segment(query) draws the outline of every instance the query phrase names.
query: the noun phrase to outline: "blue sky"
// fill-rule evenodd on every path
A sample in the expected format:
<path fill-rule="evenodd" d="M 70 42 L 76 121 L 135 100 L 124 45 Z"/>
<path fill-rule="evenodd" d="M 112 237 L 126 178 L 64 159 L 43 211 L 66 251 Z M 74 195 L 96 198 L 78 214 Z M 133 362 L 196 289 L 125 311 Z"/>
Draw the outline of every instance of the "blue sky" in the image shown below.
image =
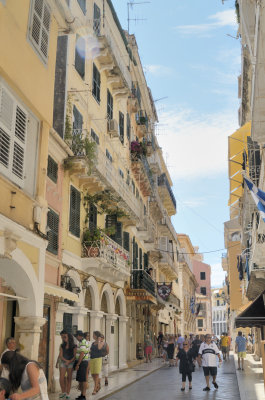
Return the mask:
<path fill-rule="evenodd" d="M 147 81 L 152 91 L 154 99 L 166 98 L 156 102 L 159 119 L 159 124 L 156 130 L 158 140 L 162 148 L 174 184 L 173 189 L 178 205 L 178 214 L 172 219 L 177 233 L 187 233 L 195 246 L 199 246 L 199 250 L 204 252 L 224 248 L 223 223 L 230 218 L 227 205 L 229 190 L 227 158 L 227 136 L 238 128 L 237 118 L 239 103 L 237 96 L 237 78 L 240 73 L 240 44 L 237 38 L 237 27 L 233 0 L 226 0 L 223 5 L 221 0 L 149 0 L 149 3 L 137 4 L 130 7 L 130 32 L 135 34 Z M 221 255 L 223 251 L 204 254 L 204 261 L 212 265 L 212 286 L 221 286 L 224 276 L 221 266 Z M 123 28 L 127 29 L 127 0 L 112 0 Z M 131 3 L 140 3 L 141 0 L 132 0 Z"/>

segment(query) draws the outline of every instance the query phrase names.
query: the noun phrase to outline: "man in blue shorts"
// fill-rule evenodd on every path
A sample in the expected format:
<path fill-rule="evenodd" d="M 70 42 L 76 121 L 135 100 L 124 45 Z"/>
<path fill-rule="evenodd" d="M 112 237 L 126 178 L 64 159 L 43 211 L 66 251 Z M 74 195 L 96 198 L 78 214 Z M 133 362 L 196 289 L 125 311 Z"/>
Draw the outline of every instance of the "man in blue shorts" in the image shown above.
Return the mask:
<path fill-rule="evenodd" d="M 209 391 L 210 389 L 210 374 L 213 378 L 212 382 L 215 388 L 218 389 L 218 385 L 216 381 L 217 369 L 217 363 L 216 356 L 218 356 L 220 364 L 222 362 L 219 349 L 217 347 L 215 343 L 211 341 L 211 335 L 207 334 L 205 337 L 205 342 L 202 343 L 199 350 L 199 361 L 200 363 L 202 359 L 202 364 L 205 378 L 207 386 L 202 390 L 205 391 Z"/>

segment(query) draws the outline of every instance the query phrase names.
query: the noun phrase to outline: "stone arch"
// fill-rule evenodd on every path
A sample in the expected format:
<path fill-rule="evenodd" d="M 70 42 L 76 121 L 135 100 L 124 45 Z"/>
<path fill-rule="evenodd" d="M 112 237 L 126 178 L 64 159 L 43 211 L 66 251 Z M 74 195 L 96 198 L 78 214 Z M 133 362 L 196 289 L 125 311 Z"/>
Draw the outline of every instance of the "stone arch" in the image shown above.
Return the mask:
<path fill-rule="evenodd" d="M 75 284 L 74 286 L 79 287 L 81 290 L 81 291 L 78 296 L 79 296 L 79 298 L 78 305 L 83 306 L 84 306 L 84 294 L 82 290 L 82 284 L 81 281 L 80 276 L 77 271 L 71 269 L 65 274 L 68 276 L 73 280 Z"/>
<path fill-rule="evenodd" d="M 117 292 L 115 296 L 115 305 L 116 305 L 118 301 L 119 305 L 119 311 L 120 311 L 119 315 L 124 316 L 126 316 L 126 301 L 124 293 L 122 289 L 120 287 Z"/>
<path fill-rule="evenodd" d="M 114 314 L 115 310 L 114 298 L 113 293 L 111 286 L 107 283 L 103 286 L 101 294 L 100 303 L 101 305 L 103 294 L 106 296 L 107 306 L 108 313 L 113 314 Z"/>
<path fill-rule="evenodd" d="M 17 296 L 29 299 L 28 300 L 18 299 L 19 311 L 20 316 L 37 316 L 42 317 L 43 313 L 43 305 L 44 289 L 43 284 L 40 285 L 32 265 L 30 261 L 21 250 L 17 248 L 12 253 L 12 259 L 6 258 L 0 258 L 0 277 L 13 289 Z"/>
<path fill-rule="evenodd" d="M 98 287 L 97 282 L 95 278 L 91 276 L 90 278 L 86 280 L 86 284 L 87 288 L 85 292 L 85 299 L 87 298 L 87 294 L 88 292 L 91 298 L 91 310 L 99 311 L 100 309 L 100 299 Z M 86 300 L 84 306 L 87 307 Z"/>

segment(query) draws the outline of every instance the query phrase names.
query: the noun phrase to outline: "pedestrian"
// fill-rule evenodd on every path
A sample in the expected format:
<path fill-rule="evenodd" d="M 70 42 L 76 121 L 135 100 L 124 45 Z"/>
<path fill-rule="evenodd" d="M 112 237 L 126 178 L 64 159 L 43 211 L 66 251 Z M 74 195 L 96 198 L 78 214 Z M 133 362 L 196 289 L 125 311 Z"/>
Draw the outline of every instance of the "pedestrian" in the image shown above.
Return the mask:
<path fill-rule="evenodd" d="M 223 360 L 226 360 L 227 355 L 228 339 L 227 333 L 223 333 L 221 337 L 221 349 L 223 357 Z"/>
<path fill-rule="evenodd" d="M 76 358 L 77 347 L 74 343 L 74 339 L 72 335 L 68 333 L 63 334 L 63 342 L 60 346 L 60 351 L 59 355 L 60 359 L 60 379 L 61 393 L 58 398 L 63 398 L 70 399 L 70 394 L 72 379 L 72 375 L 74 362 Z"/>
<path fill-rule="evenodd" d="M 175 341 L 174 336 L 170 336 L 169 339 L 167 349 L 167 354 L 169 362 L 169 367 L 173 367 L 174 365 L 174 355 L 175 345 Z"/>
<path fill-rule="evenodd" d="M 40 365 L 37 361 L 30 360 L 20 354 L 16 351 L 8 351 L 3 354 L 2 361 L 3 365 L 9 370 L 9 379 L 11 386 L 13 394 L 9 396 L 11 400 L 15 400 L 28 399 L 34 398 L 34 400 L 49 400 L 48 396 L 47 387 L 47 383 L 45 375 L 43 370 Z M 23 393 L 16 393 L 20 386 Z"/>
<path fill-rule="evenodd" d="M 144 351 L 146 359 L 146 362 L 147 364 L 149 359 L 150 363 L 152 362 L 151 358 L 152 352 L 152 346 L 153 344 L 149 334 L 148 333 L 145 337 L 144 344 Z"/>
<path fill-rule="evenodd" d="M 242 332 L 240 331 L 238 331 L 238 336 L 236 337 L 235 344 L 235 352 L 237 353 L 238 357 L 238 370 L 240 370 L 244 371 L 244 360 L 246 357 L 246 350 L 247 340 L 246 338 L 242 336 Z M 241 367 L 240 364 L 240 360 L 241 362 Z"/>
<path fill-rule="evenodd" d="M 81 393 L 79 397 L 77 398 L 80 400 L 85 400 L 86 398 L 87 380 L 87 369 L 89 361 L 89 350 L 90 350 L 86 340 L 84 337 L 84 333 L 80 330 L 78 330 L 76 336 L 78 343 L 76 353 L 76 359 L 74 364 L 74 368 L 77 372 L 76 375 L 76 379 L 79 383 L 79 389 Z"/>
<path fill-rule="evenodd" d="M 94 381 L 94 389 L 92 395 L 94 395 L 99 391 L 101 387 L 99 377 L 102 367 L 102 349 L 104 345 L 104 339 L 102 339 L 102 334 L 98 331 L 94 331 L 93 333 L 93 337 L 94 341 L 91 346 L 90 353 L 90 369 L 92 377 Z"/>
<path fill-rule="evenodd" d="M 102 377 L 106 378 L 105 379 L 105 386 L 109 385 L 108 384 L 108 375 L 109 357 L 109 345 L 104 341 L 104 345 L 102 349 Z M 103 334 L 101 336 L 103 340 L 105 340 L 105 338 Z"/>
<path fill-rule="evenodd" d="M 178 350 L 183 349 L 183 344 L 185 340 L 183 336 L 180 334 L 178 334 L 177 344 L 178 346 Z"/>
<path fill-rule="evenodd" d="M 88 352 L 89 356 L 89 360 L 90 358 L 90 350 L 92 343 L 92 341 L 90 341 L 90 334 L 89 332 L 85 332 L 84 335 L 85 340 L 86 340 L 89 353 Z M 90 362 L 89 361 L 87 365 L 86 376 L 86 381 L 88 385 L 88 379 L 90 366 Z"/>
<path fill-rule="evenodd" d="M 209 381 L 210 379 L 210 375 L 212 376 L 213 380 L 212 382 L 215 388 L 218 389 L 218 385 L 216 381 L 217 371 L 217 367 L 216 356 L 218 356 L 220 364 L 222 361 L 220 356 L 220 352 L 215 343 L 211 342 L 211 336 L 210 334 L 206 334 L 205 338 L 205 342 L 202 343 L 199 350 L 199 357 L 200 363 L 202 359 L 202 364 L 205 378 L 206 382 L 206 387 L 202 390 L 205 391 L 209 391 L 210 389 L 210 385 Z"/>
<path fill-rule="evenodd" d="M 11 385 L 9 381 L 5 378 L 0 377 L 0 400 L 8 399 L 11 391 Z"/>
<path fill-rule="evenodd" d="M 202 342 L 199 337 L 199 335 L 196 335 L 194 340 L 192 342 L 192 346 L 191 346 L 193 350 L 195 355 L 196 355 L 196 359 L 199 366 L 200 366 L 198 359 L 199 351 L 200 346 Z"/>
<path fill-rule="evenodd" d="M 248 350 L 251 354 L 253 352 L 253 348 L 252 350 L 253 344 L 251 332 L 250 334 L 249 332 L 247 341 L 248 345 Z"/>
<path fill-rule="evenodd" d="M 163 334 L 160 330 L 158 337 L 157 336 L 158 349 L 158 353 L 159 357 L 162 357 L 163 348 L 162 344 L 163 340 Z"/>
<path fill-rule="evenodd" d="M 163 351 L 162 352 L 163 363 L 165 363 L 168 359 L 167 349 L 168 343 L 168 335 L 166 334 L 163 339 L 162 344 Z"/>
<path fill-rule="evenodd" d="M 17 347 L 16 340 L 12 337 L 8 337 L 5 342 L 6 346 L 6 348 L 3 352 L 0 357 L 0 374 L 2 378 L 4 378 L 8 379 L 9 373 L 9 372 L 2 364 L 2 356 L 3 356 L 5 352 L 10 351 L 15 351 Z"/>
<path fill-rule="evenodd" d="M 188 341 L 184 341 L 183 345 L 183 349 L 180 349 L 177 354 L 176 361 L 176 368 L 178 365 L 178 361 L 180 360 L 179 372 L 182 374 L 182 384 L 181 391 L 185 391 L 185 387 L 186 379 L 188 376 L 189 386 L 189 390 L 193 389 L 192 388 L 192 371 L 193 373 L 195 368 L 194 361 L 196 359 L 196 355 L 194 352 L 190 347 Z"/>

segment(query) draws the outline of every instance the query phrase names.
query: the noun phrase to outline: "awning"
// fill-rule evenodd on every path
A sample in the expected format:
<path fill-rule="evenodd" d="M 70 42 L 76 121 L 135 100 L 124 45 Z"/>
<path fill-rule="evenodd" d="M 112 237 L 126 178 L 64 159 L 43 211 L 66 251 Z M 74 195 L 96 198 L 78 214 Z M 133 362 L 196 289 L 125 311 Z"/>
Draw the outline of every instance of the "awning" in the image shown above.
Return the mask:
<path fill-rule="evenodd" d="M 258 327 L 265 326 L 265 304 L 264 306 L 265 291 L 264 291 L 242 312 L 237 316 L 235 320 L 235 324 L 236 328 L 243 327 Z"/>
<path fill-rule="evenodd" d="M 67 299 L 71 301 L 78 302 L 79 300 L 79 299 L 78 295 L 65 289 L 58 286 L 53 285 L 49 284 L 50 285 L 45 285 L 44 291 L 46 292 L 44 293 L 54 296 L 61 297 L 65 299 Z"/>

